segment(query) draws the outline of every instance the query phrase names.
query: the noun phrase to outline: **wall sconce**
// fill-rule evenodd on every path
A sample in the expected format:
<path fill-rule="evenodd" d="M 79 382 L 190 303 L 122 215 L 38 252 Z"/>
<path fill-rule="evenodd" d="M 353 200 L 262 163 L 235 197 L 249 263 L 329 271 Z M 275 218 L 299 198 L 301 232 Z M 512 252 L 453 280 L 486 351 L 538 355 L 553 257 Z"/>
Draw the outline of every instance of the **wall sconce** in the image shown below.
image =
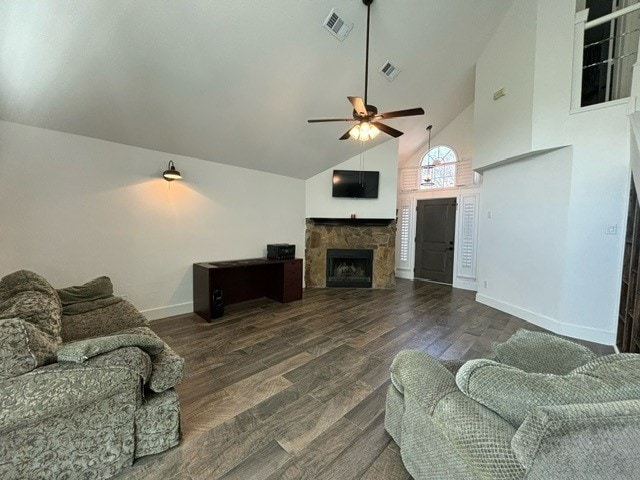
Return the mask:
<path fill-rule="evenodd" d="M 164 179 L 170 182 L 171 181 L 175 180 L 182 179 L 180 172 L 176 169 L 173 161 L 169 161 L 167 170 L 164 171 L 163 174 Z"/>

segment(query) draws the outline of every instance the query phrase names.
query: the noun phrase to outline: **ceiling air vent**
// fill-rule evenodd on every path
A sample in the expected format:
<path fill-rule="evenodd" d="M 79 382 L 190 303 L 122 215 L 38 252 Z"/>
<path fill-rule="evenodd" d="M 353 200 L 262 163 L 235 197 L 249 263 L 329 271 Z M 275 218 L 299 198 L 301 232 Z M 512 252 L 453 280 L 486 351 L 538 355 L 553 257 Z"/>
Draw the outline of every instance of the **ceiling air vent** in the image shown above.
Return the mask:
<path fill-rule="evenodd" d="M 338 14 L 335 9 L 332 9 L 325 21 L 323 25 L 330 33 L 341 41 L 345 39 L 353 27 L 353 23 L 349 22 Z"/>
<path fill-rule="evenodd" d="M 395 79 L 400 72 L 400 69 L 396 66 L 387 61 L 380 70 L 380 72 L 387 80 L 392 81 Z"/>

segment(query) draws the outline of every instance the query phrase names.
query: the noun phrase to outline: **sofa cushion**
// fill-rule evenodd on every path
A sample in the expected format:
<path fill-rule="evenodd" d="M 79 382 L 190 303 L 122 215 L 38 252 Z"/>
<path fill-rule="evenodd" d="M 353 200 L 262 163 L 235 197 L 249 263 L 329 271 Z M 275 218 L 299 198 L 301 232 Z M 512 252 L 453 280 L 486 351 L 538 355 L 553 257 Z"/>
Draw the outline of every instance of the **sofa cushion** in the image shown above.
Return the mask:
<path fill-rule="evenodd" d="M 596 359 L 566 375 L 529 373 L 514 367 L 489 360 L 473 360 L 468 362 L 458 371 L 456 382 L 462 392 L 500 415 L 518 428 L 532 409 L 539 406 L 598 403 L 625 400 L 640 400 L 640 355 L 630 354 L 616 354 Z"/>
<path fill-rule="evenodd" d="M 108 335 L 123 330 L 134 327 L 143 326 L 148 324 L 146 319 L 133 305 L 123 300 L 111 305 L 75 315 L 62 315 L 62 338 L 66 342 L 88 338 Z"/>
<path fill-rule="evenodd" d="M 596 358 L 595 353 L 583 346 L 549 333 L 529 331 L 525 329 L 520 329 L 505 342 L 493 345 L 494 360 L 520 369 L 526 372 L 537 373 L 565 374 L 578 367 Z"/>
<path fill-rule="evenodd" d="M 151 355 L 157 355 L 164 349 L 165 344 L 162 340 L 146 335 L 131 333 L 121 333 L 107 336 L 81 340 L 65 344 L 60 347 L 57 353 L 57 361 L 81 363 L 92 357 L 126 347 L 137 347 Z"/>
<path fill-rule="evenodd" d="M 0 304 L 0 319 L 19 318 L 34 325 L 46 334 L 50 336 L 59 344 L 61 340 L 61 310 L 56 300 L 52 295 L 43 293 L 39 291 L 22 291 L 11 296 Z"/>
<path fill-rule="evenodd" d="M 76 315 L 86 313 L 103 308 L 113 305 L 122 301 L 122 298 L 113 296 L 109 297 L 91 301 L 81 302 L 70 304 L 63 307 L 63 315 Z"/>
<path fill-rule="evenodd" d="M 0 379 L 14 377 L 32 371 L 37 367 L 55 361 L 57 345 L 53 338 L 43 332 L 35 326 L 18 318 L 0 319 Z"/>
<path fill-rule="evenodd" d="M 106 276 L 101 276 L 89 281 L 82 285 L 78 286 L 72 286 L 65 288 L 56 290 L 63 307 L 77 303 L 90 302 L 106 298 L 113 296 L 113 285 L 110 278 Z"/>

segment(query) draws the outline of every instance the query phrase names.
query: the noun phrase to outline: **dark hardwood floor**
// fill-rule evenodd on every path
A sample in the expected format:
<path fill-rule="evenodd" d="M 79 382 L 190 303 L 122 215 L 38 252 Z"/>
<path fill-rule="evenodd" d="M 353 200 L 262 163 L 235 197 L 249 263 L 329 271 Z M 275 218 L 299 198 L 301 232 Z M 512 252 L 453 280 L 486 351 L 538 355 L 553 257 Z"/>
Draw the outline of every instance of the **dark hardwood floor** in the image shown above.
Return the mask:
<path fill-rule="evenodd" d="M 142 479 L 376 479 L 410 479 L 402 464 L 397 447 L 384 430 L 384 400 L 390 383 L 388 369 L 395 355 L 402 349 L 419 349 L 443 359 L 484 357 L 490 352 L 492 342 L 506 340 L 520 327 L 541 330 L 521 320 L 475 302 L 473 293 L 440 285 L 399 280 L 396 288 L 388 290 L 326 289 L 307 290 L 302 301 L 286 304 L 260 300 L 231 306 L 222 321 L 209 324 L 193 313 L 152 322 L 152 328 L 186 360 L 187 374 L 178 389 L 181 399 L 183 440 L 179 446 L 163 454 L 141 459 L 118 478 Z M 611 349 L 591 345 L 601 353 L 610 353 Z"/>

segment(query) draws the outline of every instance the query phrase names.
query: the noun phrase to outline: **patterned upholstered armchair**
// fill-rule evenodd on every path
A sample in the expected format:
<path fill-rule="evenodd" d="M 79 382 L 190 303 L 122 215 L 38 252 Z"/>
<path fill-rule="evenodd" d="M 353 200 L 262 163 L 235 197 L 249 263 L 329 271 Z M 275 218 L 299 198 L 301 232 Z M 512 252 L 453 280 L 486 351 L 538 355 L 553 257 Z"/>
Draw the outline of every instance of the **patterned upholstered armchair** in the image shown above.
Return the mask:
<path fill-rule="evenodd" d="M 180 411 L 177 395 L 173 388 L 182 380 L 184 361 L 148 328 L 146 319 L 129 303 L 114 296 L 110 279 L 101 277 L 81 286 L 56 291 L 41 277 L 32 272 L 18 271 L 0 280 L 0 479 L 108 478 L 133 463 L 135 458 L 163 451 L 179 443 Z"/>
<path fill-rule="evenodd" d="M 584 347 L 549 334 L 521 330 L 507 342 L 494 346 L 495 358 L 458 362 L 441 362 L 420 351 L 405 351 L 398 354 L 391 367 L 392 384 L 387 395 L 385 426 L 401 449 L 401 455 L 407 469 L 416 479 L 585 479 L 638 478 L 637 462 L 640 446 L 640 356 L 628 353 L 598 357 Z"/>

